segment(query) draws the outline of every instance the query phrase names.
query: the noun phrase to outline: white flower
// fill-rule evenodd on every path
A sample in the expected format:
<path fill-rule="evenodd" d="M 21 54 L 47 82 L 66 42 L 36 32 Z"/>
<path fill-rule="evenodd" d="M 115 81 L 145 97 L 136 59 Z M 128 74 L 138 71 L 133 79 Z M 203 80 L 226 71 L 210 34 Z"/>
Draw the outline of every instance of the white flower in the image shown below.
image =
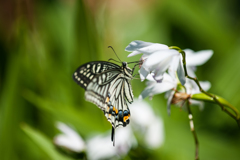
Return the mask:
<path fill-rule="evenodd" d="M 146 78 L 150 81 L 147 82 L 147 86 L 143 91 L 139 97 L 139 99 L 143 99 L 148 96 L 152 99 L 153 95 L 160 94 L 166 92 L 166 98 L 168 99 L 167 104 L 168 115 L 169 113 L 170 115 L 170 107 L 173 102 L 174 95 L 175 97 L 175 102 L 178 102 L 178 100 L 181 100 L 177 98 L 187 98 L 194 94 L 199 93 L 200 93 L 199 87 L 197 85 L 194 81 L 190 79 L 186 79 L 185 88 L 186 88 L 186 93 L 184 93 L 185 91 L 179 90 L 178 92 L 183 94 L 179 95 L 182 97 L 178 97 L 175 94 L 177 87 L 179 83 L 177 80 L 178 79 L 173 79 L 169 74 L 165 73 L 164 74 L 162 83 L 159 83 L 155 82 L 151 76 L 149 76 Z M 211 85 L 210 82 L 206 81 L 202 82 L 203 81 L 199 81 L 200 84 L 202 88 L 206 91 L 209 89 L 210 89 Z M 189 101 L 193 104 L 200 106 L 201 109 L 203 106 L 203 102 L 198 101 L 189 99 L 191 100 Z"/>
<path fill-rule="evenodd" d="M 57 122 L 56 127 L 64 134 L 60 134 L 54 137 L 54 144 L 58 145 L 57 146 L 69 149 L 71 151 L 77 152 L 81 152 L 85 150 L 85 143 L 78 133 L 77 133 L 71 128 L 65 124 L 61 122 Z"/>
<path fill-rule="evenodd" d="M 185 80 L 186 93 L 190 95 L 201 92 L 195 82 L 189 79 L 186 80 L 184 76 L 182 61 L 182 56 L 179 54 L 170 53 L 170 50 L 163 49 L 160 51 L 153 50 L 155 49 L 150 50 L 152 45 L 148 42 L 141 42 L 141 46 L 136 45 L 132 45 L 136 41 L 132 41 L 129 46 L 131 46 L 131 52 L 135 47 L 137 51 L 142 47 L 144 43 L 147 43 L 148 51 L 155 51 L 155 53 L 148 53 L 148 57 L 146 61 L 141 65 L 146 67 L 141 67 L 140 72 L 140 78 L 143 79 L 148 78 L 147 86 L 138 98 L 142 99 L 148 96 L 151 97 L 156 94 L 159 94 L 168 91 L 167 95 L 168 99 L 168 106 L 170 106 L 173 97 L 177 86 L 179 81 L 175 78 L 176 76 L 176 68 L 177 70 L 177 75 L 182 85 Z M 185 49 L 186 57 L 186 65 L 188 73 L 191 77 L 196 77 L 194 72 L 197 66 L 204 64 L 208 59 L 212 56 L 213 52 L 212 50 L 206 50 L 195 52 L 189 49 Z M 211 86 L 209 82 L 200 82 L 204 90 L 208 90 Z M 163 83 L 156 83 L 154 80 L 157 76 L 161 81 Z M 149 76 L 149 70 L 154 71 L 154 67 L 156 71 L 150 74 L 154 77 Z M 158 74 L 158 67 L 160 67 L 160 72 L 164 74 Z M 162 72 L 168 68 L 168 73 L 164 73 Z M 165 55 L 164 56 L 163 52 L 167 52 L 170 54 Z M 165 59 L 159 63 L 159 59 Z M 169 65 L 169 60 L 171 62 Z M 143 53 L 143 55 L 145 54 L 147 53 Z M 160 47 L 156 48 L 159 49 Z"/>
<path fill-rule="evenodd" d="M 109 132 L 106 134 L 99 135 L 91 138 L 87 141 L 87 153 L 88 159 L 107 159 L 116 156 L 121 156 L 126 155 L 131 148 L 137 145 L 137 142 L 130 127 L 126 127 L 122 128 L 118 128 L 115 133 L 115 140 L 116 142 L 114 147 L 111 141 L 110 142 L 111 137 L 111 133 Z"/>
<path fill-rule="evenodd" d="M 131 110 L 131 121 L 130 125 L 135 129 L 137 130 L 137 133 L 142 133 L 141 136 L 142 134 L 145 143 L 147 147 L 152 148 L 156 148 L 162 145 L 164 140 L 164 128 L 162 119 L 154 114 L 154 112 L 149 104 L 143 101 L 139 100 L 136 99 L 130 106 Z"/>
<path fill-rule="evenodd" d="M 127 56 L 129 57 L 142 53 L 143 55 L 142 57 L 143 63 L 140 70 L 140 77 L 142 81 L 146 78 L 149 73 L 153 73 L 153 77 L 157 82 L 161 82 L 163 78 L 163 73 L 167 71 L 168 69 L 168 71 L 173 78 L 175 78 L 175 73 L 177 72 L 179 79 L 183 86 L 185 83 L 185 74 L 183 68 L 181 64 L 181 54 L 177 51 L 173 49 L 169 49 L 168 46 L 162 44 L 154 43 L 139 41 L 133 41 L 126 47 L 125 51 L 133 52 Z"/>

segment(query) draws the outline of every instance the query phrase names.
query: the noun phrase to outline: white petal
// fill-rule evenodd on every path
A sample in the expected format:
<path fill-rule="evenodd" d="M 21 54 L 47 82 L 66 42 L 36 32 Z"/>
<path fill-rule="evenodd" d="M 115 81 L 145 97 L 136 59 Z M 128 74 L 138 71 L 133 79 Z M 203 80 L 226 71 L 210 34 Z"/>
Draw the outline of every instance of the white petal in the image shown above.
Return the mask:
<path fill-rule="evenodd" d="M 172 62 L 173 58 L 174 57 L 170 56 L 156 66 L 156 68 L 154 72 L 154 76 L 155 74 L 154 78 L 157 82 L 161 82 L 162 81 L 162 77 L 163 73 L 167 70 Z"/>
<path fill-rule="evenodd" d="M 149 55 L 157 51 L 165 49 L 169 49 L 168 46 L 161 44 L 148 42 L 138 41 L 133 41 L 124 49 L 127 51 L 132 51 L 132 53 L 127 56 L 130 57 L 141 53 Z"/>
<path fill-rule="evenodd" d="M 149 104 L 144 101 L 136 99 L 129 107 L 131 108 L 131 125 L 133 122 L 133 128 L 135 124 L 136 125 L 143 127 L 146 127 L 150 125 L 154 119 L 154 112 Z"/>
<path fill-rule="evenodd" d="M 161 72 L 160 72 L 155 75 L 154 73 L 153 76 L 154 80 L 158 83 L 162 83 L 163 77 L 163 73 Z"/>
<path fill-rule="evenodd" d="M 192 66 L 187 66 L 187 72 L 189 76 L 194 78 L 195 76 L 196 78 L 196 75 L 193 68 L 196 68 Z"/>
<path fill-rule="evenodd" d="M 152 148 L 156 148 L 162 145 L 164 141 L 164 128 L 162 119 L 161 119 L 158 117 L 157 116 L 151 124 L 146 131 L 145 138 L 145 143 L 146 143 L 148 147 Z"/>
<path fill-rule="evenodd" d="M 177 84 L 166 72 L 163 77 L 164 77 L 162 83 L 152 82 L 151 81 L 151 85 L 148 85 L 144 90 L 139 97 L 141 99 L 143 99 L 147 97 L 148 96 L 153 96 L 153 95 L 162 93 L 172 89 L 176 87 Z"/>
<path fill-rule="evenodd" d="M 147 75 L 150 73 L 143 68 L 145 67 L 141 67 L 139 71 L 141 81 L 144 81 L 147 76 Z"/>
<path fill-rule="evenodd" d="M 112 157 L 116 155 L 117 154 L 116 151 L 112 145 L 112 142 L 108 140 L 111 138 L 109 137 L 98 136 L 91 139 L 87 142 L 87 153 L 88 159 L 107 159 Z"/>
<path fill-rule="evenodd" d="M 138 51 L 134 51 L 127 56 L 127 57 L 131 57 L 137 55 L 137 54 L 141 54 L 142 53 Z"/>
<path fill-rule="evenodd" d="M 160 50 L 169 50 L 168 46 L 163 44 L 154 43 L 151 45 L 146 47 L 140 48 L 139 47 L 138 51 L 145 54 L 150 54 L 156 52 Z"/>
<path fill-rule="evenodd" d="M 143 99 L 149 96 L 155 95 L 154 94 L 153 92 L 152 94 L 153 87 L 146 87 L 142 92 L 139 97 L 139 99 Z"/>
<path fill-rule="evenodd" d="M 141 53 L 145 54 L 149 55 L 156 51 L 164 49 L 168 49 L 168 46 L 161 44 L 148 42 L 138 41 L 132 41 L 125 49 L 125 51 L 133 52 L 129 54 L 128 57 L 131 57 Z M 146 59 L 146 55 L 144 56 Z"/>
<path fill-rule="evenodd" d="M 199 82 L 203 90 L 208 91 L 211 87 L 211 83 L 208 81 L 201 81 Z"/>
<path fill-rule="evenodd" d="M 152 89 L 150 95 L 151 96 L 155 95 L 156 94 L 160 94 L 172 89 L 175 88 L 175 84 L 164 82 L 166 83 L 156 83 Z"/>
<path fill-rule="evenodd" d="M 143 63 L 143 67 L 144 66 L 146 70 L 151 71 L 156 70 L 158 68 L 159 70 L 159 67 L 158 66 L 162 64 L 160 63 L 164 63 L 164 65 L 168 65 L 168 67 L 170 63 L 172 58 L 176 55 L 180 55 L 178 54 L 180 53 L 175 50 L 164 50 L 156 52 L 149 56 L 147 60 Z M 164 62 L 167 61 L 168 63 Z"/>
<path fill-rule="evenodd" d="M 141 48 L 147 47 L 155 43 L 141 41 L 137 40 L 133 41 L 125 48 L 125 51 L 127 51 L 131 52 L 137 50 Z"/>
<path fill-rule="evenodd" d="M 155 83 L 155 79 L 152 77 L 154 77 L 154 73 L 150 73 L 152 74 L 147 74 L 149 75 L 145 78 L 150 81 L 154 81 Z"/>
<path fill-rule="evenodd" d="M 203 64 L 210 59 L 213 54 L 213 51 L 211 50 L 205 50 L 199 51 L 194 53 L 193 51 L 189 50 L 184 50 L 186 54 L 186 65 L 189 66 L 198 66 Z"/>
<path fill-rule="evenodd" d="M 172 99 L 174 95 L 175 91 L 173 90 L 168 92 L 170 92 L 168 95 L 167 106 L 167 110 L 169 116 L 171 113 L 171 105 Z"/>
<path fill-rule="evenodd" d="M 168 72 L 173 79 L 177 78 L 176 77 L 176 73 L 179 63 L 179 61 L 180 55 L 178 56 L 174 56 L 171 63 L 170 67 L 168 68 Z"/>
<path fill-rule="evenodd" d="M 177 73 L 179 80 L 180 81 L 182 85 L 184 85 L 186 81 L 184 69 L 183 70 L 183 65 L 181 59 L 179 59 L 179 64 L 177 69 Z"/>
<path fill-rule="evenodd" d="M 139 100 L 134 100 L 134 101 L 131 105 L 130 103 L 131 113 L 131 123 L 130 125 L 137 131 L 136 133 L 140 134 L 141 132 L 144 136 L 144 139 L 147 146 L 147 147 L 154 148 L 158 147 L 163 144 L 164 138 L 164 130 L 163 123 L 162 119 L 156 116 L 155 113 L 152 108 L 149 104 L 143 101 Z"/>
<path fill-rule="evenodd" d="M 57 128 L 65 134 L 61 134 L 54 137 L 54 143 L 59 146 L 68 148 L 70 150 L 77 152 L 83 152 L 81 151 L 85 150 L 85 143 L 81 137 L 72 129 L 65 124 L 64 123 L 58 122 L 57 124 Z"/>
<path fill-rule="evenodd" d="M 202 110 L 204 109 L 204 102 L 203 101 L 199 101 L 190 99 L 190 103 L 193 105 L 197 105 L 201 111 Z"/>
<path fill-rule="evenodd" d="M 121 155 L 122 156 L 126 154 L 131 148 L 131 147 L 135 146 L 137 142 L 132 132 L 131 127 L 126 127 L 122 128 L 118 128 L 116 131 L 115 139 L 116 143 L 114 148 L 112 143 L 110 140 L 111 135 L 108 131 L 108 134 L 103 134 L 92 138 L 87 141 L 87 151 L 88 159 L 108 159 L 117 155 Z"/>

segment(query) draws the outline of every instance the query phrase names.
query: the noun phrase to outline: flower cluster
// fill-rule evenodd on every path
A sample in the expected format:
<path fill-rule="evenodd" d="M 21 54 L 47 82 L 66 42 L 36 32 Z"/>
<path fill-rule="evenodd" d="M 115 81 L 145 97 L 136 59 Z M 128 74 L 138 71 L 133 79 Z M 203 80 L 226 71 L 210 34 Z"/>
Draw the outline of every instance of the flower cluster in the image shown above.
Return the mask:
<path fill-rule="evenodd" d="M 139 72 L 141 80 L 147 79 L 147 86 L 138 98 L 142 99 L 148 96 L 151 98 L 156 94 L 158 94 L 166 92 L 166 96 L 168 99 L 168 111 L 170 115 L 170 104 L 178 104 L 182 106 L 185 100 L 190 98 L 192 94 L 201 93 L 196 83 L 192 80 L 185 77 L 185 74 L 182 61 L 182 56 L 180 52 L 167 46 L 162 44 L 154 43 L 139 41 L 133 41 L 127 46 L 125 50 L 131 52 L 128 56 L 129 57 L 139 54 L 143 54 L 140 60 L 141 64 Z M 196 67 L 203 64 L 212 56 L 213 52 L 212 50 L 206 50 L 195 52 L 189 49 L 185 49 L 186 63 L 186 68 L 189 76 L 196 77 L 195 73 Z M 203 82 L 199 82 L 204 90 L 208 90 L 211 85 L 208 81 Z M 190 102 L 198 105 L 203 106 L 202 102 L 190 100 Z"/>
<path fill-rule="evenodd" d="M 143 145 L 151 149 L 159 148 L 163 144 L 164 138 L 164 133 L 163 122 L 161 118 L 155 114 L 150 105 L 137 99 L 135 99 L 133 103 L 129 105 L 132 111 L 131 122 L 129 126 L 122 128 L 118 128 L 118 131 L 115 136 L 116 143 L 114 148 L 110 141 L 111 135 L 110 131 L 93 137 L 89 137 L 84 141 L 78 133 L 68 126 L 66 124 L 58 122 L 57 127 L 63 134 L 56 135 L 54 139 L 54 144 L 58 147 L 60 147 L 68 151 L 67 154 L 70 151 L 77 153 L 86 152 L 87 158 L 90 159 L 109 159 L 113 158 L 117 156 L 119 158 L 125 156 L 132 148 L 136 148 L 139 143 L 144 143 Z M 134 136 L 140 137 L 140 140 Z M 144 140 L 141 142 L 139 141 Z"/>

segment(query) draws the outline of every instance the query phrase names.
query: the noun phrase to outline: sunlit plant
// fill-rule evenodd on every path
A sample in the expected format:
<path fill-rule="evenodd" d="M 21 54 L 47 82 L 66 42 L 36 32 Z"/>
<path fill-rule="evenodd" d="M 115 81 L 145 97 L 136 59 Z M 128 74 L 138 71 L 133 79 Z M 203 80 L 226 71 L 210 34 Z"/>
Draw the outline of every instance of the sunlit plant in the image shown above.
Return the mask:
<path fill-rule="evenodd" d="M 156 116 L 151 108 L 147 103 L 142 101 L 144 98 L 148 97 L 152 99 L 154 95 L 164 93 L 167 100 L 167 111 L 170 116 L 171 112 L 171 105 L 179 106 L 182 109 L 187 111 L 190 124 L 190 128 L 194 138 L 195 144 L 195 160 L 199 159 L 199 141 L 194 126 L 193 116 L 190 105 L 197 105 L 202 110 L 204 106 L 204 101 L 209 101 L 218 104 L 222 109 L 226 113 L 236 120 L 237 123 L 240 127 L 240 118 L 238 110 L 224 99 L 214 94 L 207 92 L 211 88 L 211 83 L 207 81 L 199 81 L 195 73 L 196 67 L 201 65 L 208 61 L 213 54 L 213 50 L 206 50 L 195 52 L 190 49 L 183 50 L 175 46 L 169 46 L 162 44 L 139 41 L 133 41 L 126 47 L 126 51 L 131 52 L 128 57 L 134 56 L 142 53 L 142 55 L 139 61 L 134 61 L 134 63 L 138 63 L 133 67 L 139 66 L 139 74 L 141 81 L 147 80 L 146 87 L 139 96 L 129 107 L 132 111 L 131 122 L 129 126 L 125 128 L 120 128 L 116 134 L 116 139 L 118 142 L 114 148 L 109 140 L 115 134 L 108 132 L 95 136 L 91 136 L 84 140 L 81 137 L 78 133 L 62 123 L 58 123 L 57 127 L 64 133 L 56 136 L 54 140 L 54 144 L 65 153 L 72 157 L 79 156 L 91 159 L 121 158 L 127 156 L 131 150 L 134 150 L 138 145 L 138 143 L 143 143 L 144 146 L 151 149 L 155 149 L 161 146 L 164 140 L 164 134 L 163 123 L 160 117 Z M 74 76 L 78 83 L 80 79 L 75 71 Z M 83 82 L 79 84 L 84 86 Z M 88 68 L 91 66 L 88 63 Z M 83 73 L 83 76 L 88 75 Z M 109 96 L 106 101 L 109 101 Z"/>
<path fill-rule="evenodd" d="M 139 100 L 149 96 L 151 100 L 155 94 L 158 94 L 166 92 L 168 113 L 170 114 L 170 108 L 171 104 L 175 104 L 186 109 L 188 113 L 188 117 L 190 122 L 190 127 L 194 137 L 196 147 L 195 154 L 195 159 L 199 159 L 199 144 L 196 132 L 194 126 L 193 117 L 190 106 L 192 104 L 196 104 L 203 108 L 203 101 L 209 101 L 219 105 L 223 111 L 235 119 L 240 128 L 240 116 L 238 110 L 234 107 L 228 102 L 224 99 L 218 95 L 207 92 L 207 91 L 211 86 L 210 82 L 206 81 L 205 82 L 199 81 L 194 71 L 196 70 L 196 66 L 202 65 L 204 63 L 212 56 L 213 52 L 212 50 L 207 50 L 196 52 L 189 49 L 182 50 L 181 48 L 174 46 L 169 46 L 162 44 L 139 41 L 133 41 L 126 47 L 125 51 L 132 52 L 127 56 L 130 57 L 138 54 L 142 54 L 139 65 L 139 74 L 142 81 L 147 79 L 147 87 L 143 91 L 139 97 Z"/>

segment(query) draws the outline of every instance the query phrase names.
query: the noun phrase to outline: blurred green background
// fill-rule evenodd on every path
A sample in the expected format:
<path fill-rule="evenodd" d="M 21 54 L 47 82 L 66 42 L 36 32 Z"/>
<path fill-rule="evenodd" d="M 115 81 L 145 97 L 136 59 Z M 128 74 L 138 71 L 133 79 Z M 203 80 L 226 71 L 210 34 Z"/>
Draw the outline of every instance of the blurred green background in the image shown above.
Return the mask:
<path fill-rule="evenodd" d="M 206 49 L 214 49 L 214 55 L 207 63 L 197 69 L 197 75 L 200 80 L 209 80 L 212 85 L 210 92 L 222 96 L 240 110 L 240 71 L 240 20 L 240 1 L 236 0 L 162 0 L 158 1 L 150 0 L 146 1 L 140 0 L 59 0 L 11 0 L 7 1 L 1 0 L 0 5 L 0 160 L 35 159 L 58 159 L 67 157 L 55 151 L 51 143 L 53 137 L 59 132 L 55 127 L 55 121 L 61 121 L 73 125 L 83 138 L 93 134 L 98 134 L 110 129 L 110 124 L 106 121 L 102 111 L 92 104 L 84 100 L 84 90 L 72 80 L 72 74 L 79 65 L 94 60 L 107 60 L 111 58 L 117 59 L 112 51 L 106 47 L 112 45 L 122 61 L 137 61 L 141 56 L 127 58 L 128 53 L 123 50 L 132 40 L 140 40 L 165 44 L 169 46 L 174 45 L 183 49 L 190 48 L 196 51 Z M 196 129 L 200 143 L 200 159 L 208 160 L 213 159 L 223 160 L 227 159 L 236 160 L 240 159 L 240 132 L 235 121 L 221 110 L 219 106 L 212 104 L 207 104 L 202 112 L 196 107 L 192 107 L 194 116 Z M 167 116 L 165 95 L 156 95 L 152 101 L 147 100 L 152 106 L 155 112 L 164 119 L 165 133 L 165 144 L 156 150 L 145 149 L 143 145 L 140 149 L 146 159 L 182 160 L 193 159 L 195 147 L 186 112 L 173 106 L 171 116 Z M 139 96 L 146 84 L 134 79 L 132 84 L 135 97 Z M 142 154 L 129 154 L 126 159 L 141 159 Z"/>

